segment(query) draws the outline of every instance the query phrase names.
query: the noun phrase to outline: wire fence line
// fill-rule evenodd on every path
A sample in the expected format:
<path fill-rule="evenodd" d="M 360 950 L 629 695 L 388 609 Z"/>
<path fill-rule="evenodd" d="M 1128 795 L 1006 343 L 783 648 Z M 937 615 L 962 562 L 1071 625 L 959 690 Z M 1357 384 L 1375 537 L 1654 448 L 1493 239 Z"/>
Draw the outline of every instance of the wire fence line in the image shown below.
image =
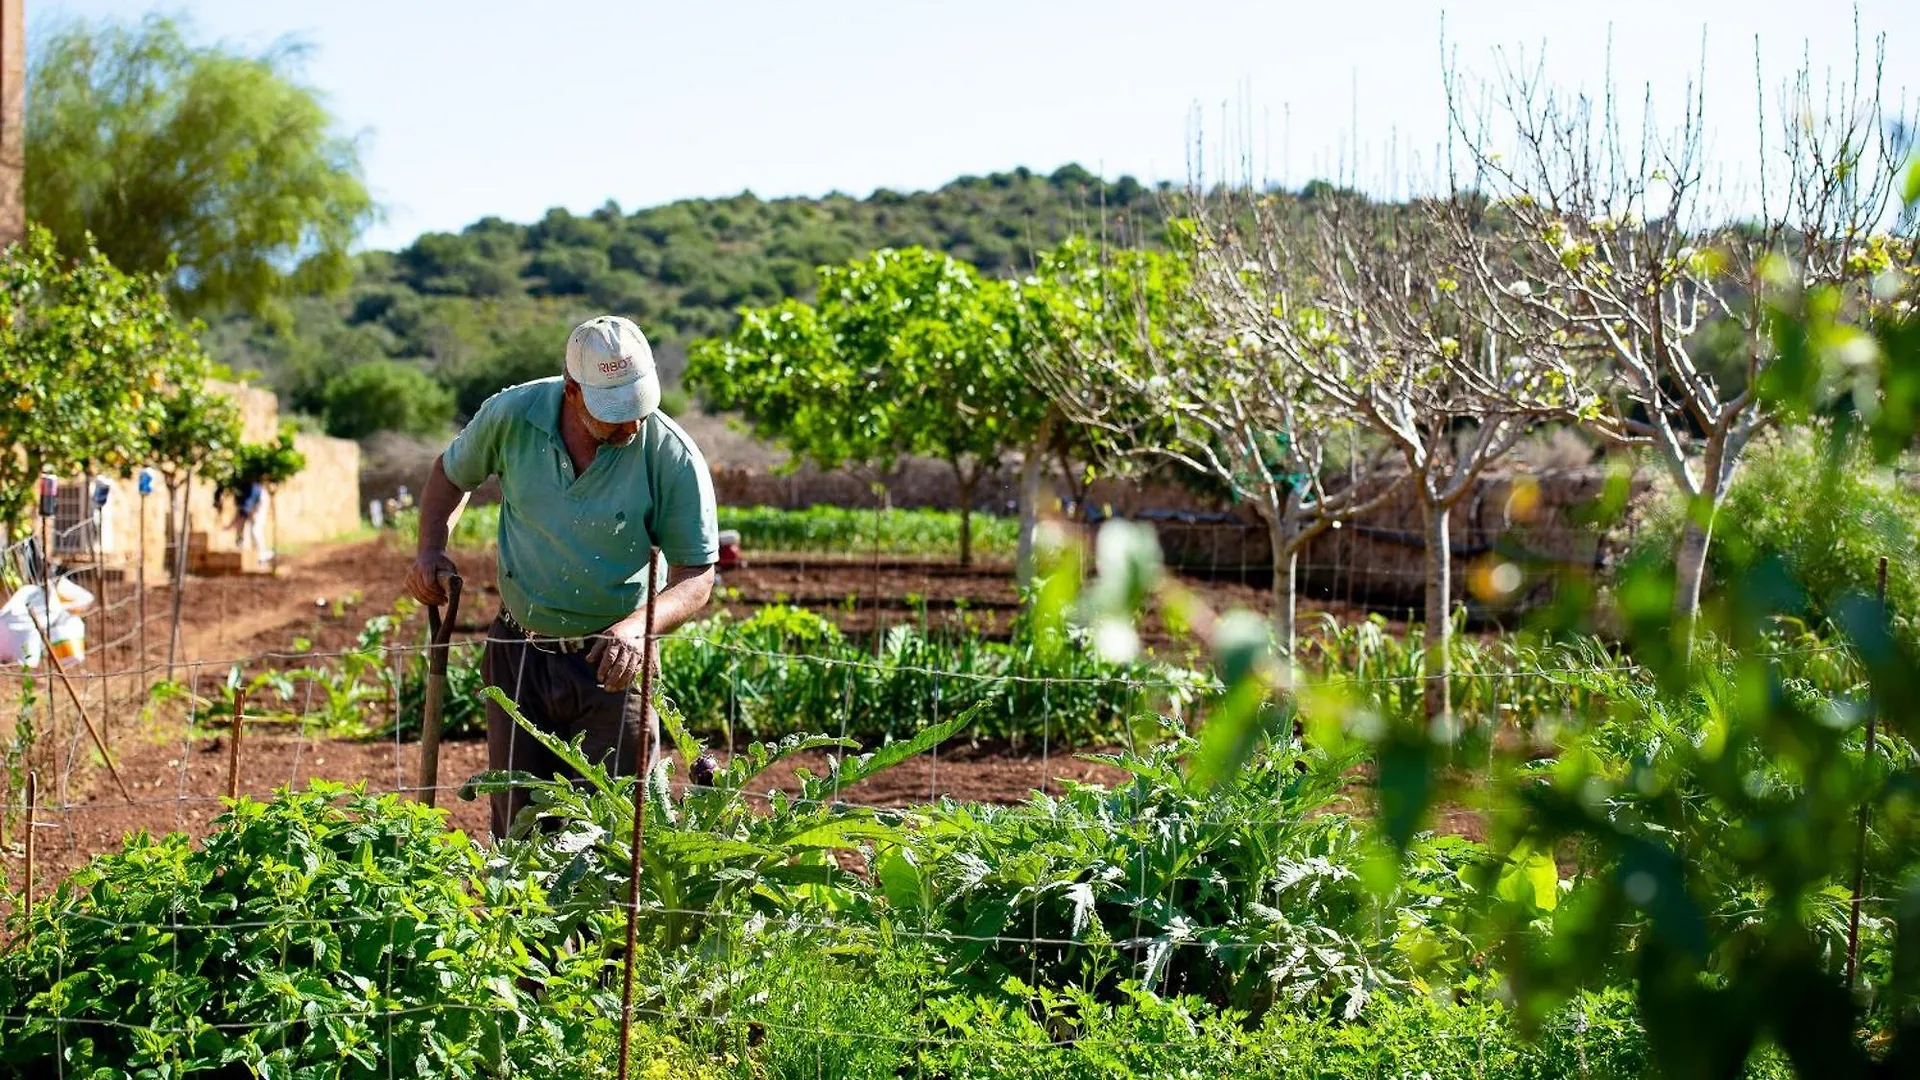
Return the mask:
<path fill-rule="evenodd" d="M 177 792 L 172 797 L 79 802 L 63 792 L 55 802 L 37 805 L 26 827 L 38 831 L 63 833 L 71 849 L 78 847 L 73 818 L 125 809 L 162 811 L 172 807 L 176 831 L 189 828 L 188 810 L 226 805 L 226 798 L 195 789 L 196 737 L 205 733 L 203 704 L 218 698 L 227 670 L 307 667 L 352 658 L 369 658 L 382 667 L 399 666 L 431 652 L 431 645 L 388 640 L 365 648 L 269 650 L 184 660 L 175 666 L 186 695 L 186 716 L 181 720 Z M 1118 685 L 1147 690 L 1166 686 L 1166 682 L 1117 674 L 1111 678 L 1045 676 L 948 670 L 926 665 L 885 665 L 875 661 L 760 648 L 699 634 L 684 634 L 684 640 L 735 656 L 820 666 L 830 671 L 897 671 L 924 676 L 935 681 L 990 682 L 1036 686 Z M 1008 945 L 1031 949 L 1083 947 L 1087 940 L 1035 932 L 983 934 L 899 925 L 883 929 L 821 919 L 787 918 L 781 924 L 813 933 L 871 939 L 883 936 L 941 945 Z M 95 645 L 98 669 L 79 668 L 67 673 L 90 706 L 101 704 L 92 692 L 116 681 L 141 687 L 124 701 L 146 703 L 153 680 L 169 668 L 147 656 L 125 657 L 141 626 Z M 845 1029 L 783 1023 L 762 1017 L 744 1020 L 730 1014 L 642 1005 L 632 1014 L 672 1022 L 788 1028 L 799 1033 L 924 1045 L 993 1044 L 995 1039 L 931 1034 L 916 1037 L 852 1025 Z M 163 1034 L 215 1030 L 234 1032 L 285 1028 L 293 1020 L 261 1020 L 236 1023 L 212 1021 L 192 1026 L 141 1025 L 110 1017 L 29 1017 L 7 1015 L 0 1022 L 42 1020 L 70 1030 L 94 1025 Z M 77 912 L 73 917 L 118 930 L 164 930 L 176 936 L 182 933 L 217 933 L 300 925 L 298 919 L 140 922 Z M 1460 681 L 1642 674 L 1640 664 L 1617 664 L 1454 671 L 1451 677 Z M 303 700 L 273 714 L 293 717 L 294 745 L 288 787 L 298 779 L 303 755 L 329 742 L 312 736 L 316 681 L 309 679 L 294 688 Z M 450 1000 L 432 1005 L 355 1011 L 308 1010 L 297 1022 L 318 1022 L 329 1017 L 375 1019 L 432 1014 L 437 1010 L 508 1014 L 513 1008 Z M 634 906 L 609 896 L 605 908 L 650 916 L 745 921 L 754 914 L 726 907 L 691 907 L 646 901 Z M 1115 944 L 1132 950 L 1154 945 L 1173 950 L 1252 948 L 1264 943 L 1252 938 L 1221 935 L 1202 938 L 1125 938 Z M 403 759 L 406 744 L 397 728 L 392 740 L 394 773 L 391 791 L 404 796 L 460 791 L 466 783 L 408 784 Z M 306 921 L 309 925 L 390 923 L 410 917 L 403 906 Z M 759 804 L 783 798 L 787 803 L 824 807 L 865 805 L 839 796 L 810 800 L 764 791 L 737 791 L 734 795 Z M 1017 804 L 993 812 L 1006 820 L 1058 823 L 1058 816 Z M 1772 651 L 1765 655 L 1783 659 L 1845 652 L 1844 646 L 1823 644 Z M 1434 677 L 1423 674 L 1341 679 L 1366 685 L 1418 684 Z M 84 761 L 82 735 L 76 725 L 64 739 L 67 771 Z M 47 673 L 0 669 L 0 684 L 34 678 L 36 691 L 52 690 Z M 484 634 L 462 638 L 451 647 L 472 651 L 493 643 L 517 643 L 522 639 Z M 94 614 L 109 615 L 127 611 L 139 598 L 125 595 L 98 607 Z M 526 915 L 552 915 L 562 909 L 532 903 L 517 910 Z M 1044 773 L 1054 760 L 1054 745 L 1043 736 L 1040 756 Z M 1869 896 L 1863 901 L 1877 913 L 1893 902 L 1889 897 Z M 255 702 L 246 717 L 249 725 L 268 721 L 256 712 L 269 702 Z M 674 791 L 697 792 L 722 789 L 675 782 Z M 937 772 L 929 771 L 929 802 L 939 795 Z M 1006 1045 L 1031 1050 L 1032 1044 L 1009 1040 Z M 1106 822 L 1087 822 L 1086 830 L 1104 829 Z M 1056 1045 L 1069 1050 L 1074 1041 L 1065 1038 Z M 102 715 L 110 731 L 116 717 Z M 1208 820 L 1198 813 L 1186 820 Z M 1167 1046 L 1193 1045 L 1169 1040 Z"/>
<path fill-rule="evenodd" d="M 1038 676 L 944 669 L 912 664 L 890 664 L 797 651 L 766 650 L 697 634 L 674 634 L 671 638 L 743 656 L 816 664 L 829 668 L 898 672 L 965 681 L 1002 682 L 1042 685 L 1118 685 L 1146 689 L 1172 685 L 1166 680 L 1130 676 Z M 1492 680 L 1586 674 L 1645 674 L 1644 664 L 1624 663 L 1485 670 L 1456 670 L 1444 675 L 1335 676 L 1332 680 L 1386 684 L 1418 683 L 1438 679 Z M 394 657 L 429 654 L 438 648 L 428 643 L 400 643 L 331 650 L 273 650 L 192 660 L 191 664 L 210 668 L 242 668 L 274 661 L 334 660 L 374 653 Z M 1759 659 L 1787 659 L 1806 656 L 1851 654 L 1849 647 L 1837 643 L 1758 651 L 1749 654 Z M 156 663 L 138 667 L 96 672 L 80 669 L 67 672 L 70 678 L 99 680 L 150 675 L 165 671 L 168 665 Z M 445 648 L 471 651 L 492 644 L 525 645 L 527 638 L 476 635 L 457 639 Z M 47 677 L 18 667 L 0 667 L 0 678 L 27 679 Z M 579 640 L 592 641 L 610 637 L 604 634 L 583 635 Z"/>

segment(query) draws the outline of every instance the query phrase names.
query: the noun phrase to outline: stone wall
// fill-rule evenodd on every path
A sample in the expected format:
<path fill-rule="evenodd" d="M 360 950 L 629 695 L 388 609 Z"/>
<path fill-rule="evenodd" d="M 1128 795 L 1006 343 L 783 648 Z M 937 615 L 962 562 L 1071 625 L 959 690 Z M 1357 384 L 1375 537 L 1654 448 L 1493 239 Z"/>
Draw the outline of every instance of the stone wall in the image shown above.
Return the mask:
<path fill-rule="evenodd" d="M 359 507 L 359 448 L 354 442 L 301 432 L 295 444 L 307 458 L 306 468 L 270 497 L 263 521 L 265 543 L 271 550 L 326 540 L 358 530 L 361 523 Z M 166 580 L 169 566 L 168 493 L 157 480 L 152 495 L 142 499 L 135 478 L 110 478 L 110 496 L 101 520 L 98 551 L 103 570 L 130 578 L 138 574 L 143 554 L 145 579 L 151 584 Z M 195 552 L 232 553 L 239 549 L 230 524 L 235 510 L 230 502 L 216 510 L 211 483 L 196 479 L 188 490 L 189 526 Z M 280 420 L 276 397 L 270 392 L 242 384 L 216 383 L 239 407 L 245 439 L 256 442 L 277 438 Z M 84 529 L 68 532 L 68 543 L 56 546 L 61 561 L 72 565 L 93 559 L 93 543 Z M 62 481 L 76 493 L 88 490 L 84 477 Z M 79 502 L 63 513 L 62 522 L 77 520 Z"/>

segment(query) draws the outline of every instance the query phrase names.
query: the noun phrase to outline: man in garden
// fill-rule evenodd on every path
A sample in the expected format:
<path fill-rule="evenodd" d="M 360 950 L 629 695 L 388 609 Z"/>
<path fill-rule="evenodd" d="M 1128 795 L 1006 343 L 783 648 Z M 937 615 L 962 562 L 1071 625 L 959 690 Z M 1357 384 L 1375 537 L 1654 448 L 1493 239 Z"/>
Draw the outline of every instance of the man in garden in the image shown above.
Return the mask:
<path fill-rule="evenodd" d="M 497 474 L 502 488 L 498 541 L 501 611 L 490 629 L 482 676 L 512 699 L 532 723 L 566 741 L 583 735 L 585 752 L 619 774 L 633 771 L 642 734 L 657 746 L 657 721 L 634 688 L 642 662 L 647 589 L 659 585 L 653 632 L 664 635 L 693 617 L 709 602 L 718 550 L 717 511 L 708 468 L 690 436 L 658 410 L 660 387 L 650 348 L 638 327 L 624 317 L 600 316 L 575 327 L 565 345 L 564 374 L 504 389 L 486 401 L 434 464 L 420 499 L 420 536 L 405 588 L 423 604 L 445 603 L 444 577 L 456 570 L 447 552 L 450 527 L 467 493 Z M 490 702 L 488 706 L 489 766 L 549 777 L 565 771 L 559 761 Z M 531 796 L 520 790 L 492 796 L 492 832 L 502 837 Z M 646 581 L 652 547 L 659 547 L 666 567 L 662 583 Z"/>

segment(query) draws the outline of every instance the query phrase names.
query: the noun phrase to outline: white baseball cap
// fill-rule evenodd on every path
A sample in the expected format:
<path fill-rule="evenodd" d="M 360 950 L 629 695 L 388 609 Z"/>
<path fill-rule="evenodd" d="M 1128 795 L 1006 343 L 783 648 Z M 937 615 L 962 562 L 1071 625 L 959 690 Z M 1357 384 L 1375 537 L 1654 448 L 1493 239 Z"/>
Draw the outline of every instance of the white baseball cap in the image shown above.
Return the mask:
<path fill-rule="evenodd" d="M 659 407 L 661 390 L 651 349 L 640 329 L 631 320 L 617 316 L 597 316 L 577 326 L 569 335 L 565 357 L 565 373 L 581 386 L 587 411 L 602 423 L 619 424 L 640 421 Z"/>

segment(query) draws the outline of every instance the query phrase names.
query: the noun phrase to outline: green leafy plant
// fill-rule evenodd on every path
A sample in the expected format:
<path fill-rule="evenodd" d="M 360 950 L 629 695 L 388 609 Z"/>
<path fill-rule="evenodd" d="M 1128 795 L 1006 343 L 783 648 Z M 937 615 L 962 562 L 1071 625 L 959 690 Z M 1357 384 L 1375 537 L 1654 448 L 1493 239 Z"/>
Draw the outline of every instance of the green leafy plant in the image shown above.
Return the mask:
<path fill-rule="evenodd" d="M 16 944 L 0 955 L 0 1075 L 43 1076 L 54 1070 L 105 1078 L 198 1075 L 386 1077 L 393 1068 L 424 1076 L 494 1074 L 510 1068 L 528 1075 L 580 1075 L 607 1045 L 611 1022 L 602 1011 L 589 1011 L 591 985 L 562 987 L 575 973 L 541 964 L 516 945 L 518 910 L 539 902 L 528 886 L 486 871 L 484 854 L 462 834 L 445 829 L 443 814 L 413 802 L 317 783 L 307 792 L 281 794 L 268 803 L 239 800 L 199 846 L 183 834 L 132 837 L 123 851 L 98 858 L 10 928 Z M 540 1001 L 522 986 L 537 979 L 550 990 Z"/>
<path fill-rule="evenodd" d="M 1259 755 L 1228 785 L 1204 787 L 1183 767 L 1198 743 L 1176 730 L 1150 753 L 1091 756 L 1132 774 L 1115 789 L 1071 783 L 1063 796 L 1036 795 L 1025 804 L 1004 808 L 934 804 L 905 843 L 881 844 L 874 868 L 895 917 L 916 930 L 943 929 L 957 933 L 946 962 L 964 984 L 991 989 L 1013 978 L 1034 986 L 1079 988 L 1108 999 L 1128 985 L 1165 996 L 1194 996 L 1257 1016 L 1276 1006 L 1315 1013 L 1329 1006 L 1351 1019 L 1379 992 L 1405 983 L 1415 971 L 1382 926 L 1414 935 L 1432 911 L 1461 900 L 1457 885 L 1418 897 L 1373 895 L 1355 869 L 1370 857 L 1363 829 L 1333 810 L 1353 760 L 1282 751 Z M 1434 862 L 1425 882 L 1444 885 L 1475 858 L 1471 844 L 1435 840 L 1421 850 Z"/>
<path fill-rule="evenodd" d="M 662 643 L 661 689 L 701 732 L 736 731 L 751 738 L 769 738 L 795 731 L 824 730 L 863 740 L 902 739 L 926 725 L 983 702 L 988 704 L 972 728 L 974 735 L 1025 745 L 1107 745 L 1130 738 L 1133 723 L 1161 707 L 1185 713 L 1211 686 L 1204 677 L 1177 667 L 1143 660 L 1123 665 L 1103 661 L 1081 641 L 1075 648 L 1044 648 L 1030 619 L 1016 619 L 1010 644 L 985 641 L 974 635 L 932 636 L 906 624 L 890 627 L 874 648 L 847 639 L 831 621 L 802 609 L 771 604 L 744 621 L 721 615 L 690 625 Z"/>

